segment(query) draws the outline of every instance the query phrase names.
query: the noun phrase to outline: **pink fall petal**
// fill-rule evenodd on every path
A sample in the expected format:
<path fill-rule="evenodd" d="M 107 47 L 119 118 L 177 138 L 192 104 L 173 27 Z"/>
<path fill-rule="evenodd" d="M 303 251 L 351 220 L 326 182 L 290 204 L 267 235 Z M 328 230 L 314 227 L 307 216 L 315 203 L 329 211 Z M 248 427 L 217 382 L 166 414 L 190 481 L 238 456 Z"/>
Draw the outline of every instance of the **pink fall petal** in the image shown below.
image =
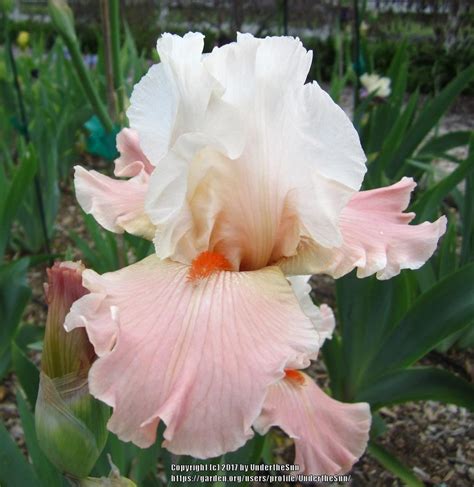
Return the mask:
<path fill-rule="evenodd" d="M 300 468 L 297 474 L 323 474 L 332 475 L 347 472 L 363 453 L 368 441 L 371 418 L 369 405 L 365 403 L 348 404 L 337 401 L 328 396 L 305 374 L 299 371 L 291 371 L 296 378 L 285 378 L 269 388 L 262 412 L 253 427 L 260 433 L 265 434 L 271 426 L 278 426 L 295 440 L 296 457 L 295 462 Z"/>
<path fill-rule="evenodd" d="M 75 303 L 65 325 L 67 329 L 84 325 L 99 357 L 92 368 L 89 377 L 91 394 L 115 408 L 107 427 L 125 441 L 132 441 L 142 447 L 147 447 L 155 441 L 159 420 L 166 422 L 164 446 L 176 454 L 187 454 L 199 458 L 213 457 L 237 449 L 253 436 L 252 425 L 260 413 L 267 388 L 282 377 L 286 367 L 299 368 L 309 365 L 308 357 L 319 349 L 318 337 L 310 321 L 302 312 L 290 286 L 279 269 L 272 267 L 253 272 L 217 272 L 204 279 L 191 282 L 188 277 L 190 267 L 170 261 L 161 261 L 153 255 L 136 264 L 102 276 L 90 271 L 84 272 L 84 284 L 92 293 Z"/>
<path fill-rule="evenodd" d="M 75 166 L 75 184 L 76 196 L 80 205 L 87 214 L 92 214 L 97 221 L 107 230 L 117 233 L 127 232 L 135 235 L 142 236 L 151 240 L 155 232 L 155 228 L 144 211 L 144 202 L 150 176 L 143 170 L 137 175 L 128 180 L 116 180 L 92 170 L 88 171 L 80 166 Z"/>
<path fill-rule="evenodd" d="M 403 269 L 418 269 L 429 259 L 436 249 L 439 238 L 445 233 L 447 219 L 443 216 L 433 223 L 425 222 L 418 225 L 408 225 L 416 214 L 403 212 L 409 204 L 410 195 L 416 184 L 411 178 L 406 177 L 397 183 L 387 187 L 355 193 L 341 214 L 339 223 L 343 237 L 343 246 L 336 248 L 324 248 L 308 242 L 301 242 L 297 256 L 280 262 L 283 272 L 298 274 L 303 268 L 305 272 L 326 273 L 338 278 L 348 273 L 354 268 L 358 268 L 357 276 L 362 278 L 376 273 L 378 279 L 385 280 L 397 275 Z"/>

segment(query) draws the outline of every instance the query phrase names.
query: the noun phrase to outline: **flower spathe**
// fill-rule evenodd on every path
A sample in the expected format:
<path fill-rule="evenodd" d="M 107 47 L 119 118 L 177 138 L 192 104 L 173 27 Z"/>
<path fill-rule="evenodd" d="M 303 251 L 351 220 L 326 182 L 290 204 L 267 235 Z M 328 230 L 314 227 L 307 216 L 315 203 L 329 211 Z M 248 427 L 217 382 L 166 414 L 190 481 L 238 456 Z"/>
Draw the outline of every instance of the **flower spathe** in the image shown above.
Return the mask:
<path fill-rule="evenodd" d="M 203 57 L 203 35 L 191 32 L 183 37 L 166 34 L 157 42 L 161 63 L 154 66 L 134 88 L 128 113 L 131 128 L 119 133 L 118 144 L 121 156 L 116 162 L 116 176 L 130 179 L 114 179 L 77 167 L 76 189 L 80 205 L 111 231 L 135 233 L 154 240 L 156 255 L 116 272 L 100 276 L 91 271 L 84 272 L 84 285 L 91 293 L 75 303 L 66 323 L 68 330 L 84 325 L 99 357 L 88 376 L 93 395 L 115 408 L 108 427 L 121 438 L 146 447 L 154 442 L 159 421 L 165 422 L 164 445 L 173 452 L 206 459 L 236 449 L 253 435 L 252 426 L 263 429 L 277 423 L 293 437 L 309 422 L 308 413 L 287 423 L 287 413 L 271 413 L 275 397 L 286 388 L 287 371 L 305 368 L 334 329 L 334 316 L 328 306 L 314 307 L 308 295 L 307 277 L 291 278 L 291 286 L 285 276 L 325 272 L 339 276 L 357 267 L 362 275 L 374 273 L 385 279 L 405 268 L 415 268 L 432 255 L 445 221 L 409 226 L 410 215 L 403 214 L 413 184 L 405 182 L 373 192 L 359 192 L 365 170 L 365 158 L 356 132 L 347 116 L 316 83 L 305 84 L 312 57 L 296 38 L 257 38 L 241 33 L 236 41 Z M 371 416 L 366 405 L 341 405 L 339 410 L 347 433 L 322 427 L 319 434 L 298 439 L 307 469 L 346 471 L 364 449 Z M 291 397 L 291 403 L 318 398 L 321 408 L 303 410 L 328 421 L 331 408 L 322 392 L 310 385 Z M 375 215 L 383 236 L 371 230 L 371 218 Z M 320 446 L 331 435 L 331 444 Z"/>

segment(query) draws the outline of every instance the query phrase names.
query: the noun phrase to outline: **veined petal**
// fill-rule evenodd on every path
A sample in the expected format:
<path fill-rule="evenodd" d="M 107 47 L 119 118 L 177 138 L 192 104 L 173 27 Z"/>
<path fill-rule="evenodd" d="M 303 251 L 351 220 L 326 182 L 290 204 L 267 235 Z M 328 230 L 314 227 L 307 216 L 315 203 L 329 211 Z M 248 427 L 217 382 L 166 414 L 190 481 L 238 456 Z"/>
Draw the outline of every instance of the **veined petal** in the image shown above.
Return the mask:
<path fill-rule="evenodd" d="M 318 307 L 314 303 L 310 294 L 312 289 L 309 283 L 310 276 L 293 276 L 288 278 L 292 288 L 300 304 L 301 308 L 305 315 L 309 317 L 318 333 L 320 340 L 320 345 L 321 347 L 326 339 L 331 339 L 336 324 L 333 311 L 328 305 L 324 304 Z"/>
<path fill-rule="evenodd" d="M 84 285 L 90 289 L 89 299 L 96 300 L 89 312 L 80 300 L 74 305 L 66 323 L 68 327 L 84 325 L 99 357 L 92 367 L 89 377 L 91 394 L 115 408 L 108 427 L 123 440 L 147 447 L 155 441 L 157 425 L 161 419 L 166 423 L 164 447 L 177 454 L 187 454 L 200 458 L 213 457 L 240 447 L 253 435 L 251 427 L 261 410 L 267 388 L 283 376 L 285 367 L 297 367 L 308 363 L 308 357 L 319 348 L 318 338 L 310 321 L 301 311 L 297 301 L 281 271 L 276 266 L 253 272 L 238 272 L 218 271 L 200 280 L 190 280 L 189 266 L 159 260 L 156 255 L 116 272 L 99 276 L 91 271 L 85 273 Z M 115 344 L 107 349 L 106 343 Z"/>
<path fill-rule="evenodd" d="M 148 72 L 135 86 L 130 99 L 130 106 L 126 112 L 132 129 L 136 130 L 139 135 L 140 145 L 150 162 L 155 165 L 168 151 L 172 136 L 178 109 L 178 93 L 177 88 L 172 78 L 162 64 L 152 66 Z"/>
<path fill-rule="evenodd" d="M 115 167 L 114 174 L 118 177 L 131 177 L 136 176 L 143 170 L 150 175 L 154 168 L 148 160 L 144 153 L 142 151 L 139 142 L 138 134 L 135 130 L 127 128 L 123 128 L 117 136 L 116 141 L 117 148 L 120 153 L 120 157 L 115 160 Z"/>
<path fill-rule="evenodd" d="M 368 441 L 371 418 L 369 405 L 365 403 L 348 404 L 337 401 L 328 396 L 305 374 L 299 371 L 292 370 L 286 377 L 269 388 L 261 415 L 253 426 L 260 434 L 265 434 L 271 426 L 278 426 L 294 440 L 296 452 L 295 463 L 301 467 L 298 473 L 334 475 L 347 472 L 363 453 Z"/>
<path fill-rule="evenodd" d="M 149 176 L 144 170 L 129 180 L 117 180 L 101 174 L 95 171 L 88 171 L 80 166 L 75 166 L 75 184 L 76 196 L 80 205 L 87 214 L 92 214 L 97 221 L 107 230 L 117 233 L 127 232 L 136 235 L 152 239 L 155 232 L 155 228 L 144 211 L 144 200 L 148 185 Z"/>
<path fill-rule="evenodd" d="M 411 213 L 403 213 L 409 202 L 411 192 L 416 185 L 411 178 L 404 178 L 397 183 L 387 187 L 355 193 L 341 214 L 340 225 L 344 243 L 339 248 L 327 249 L 308 241 L 302 243 L 296 257 L 282 260 L 281 267 L 288 274 L 299 273 L 304 269 L 316 273 L 320 272 L 327 273 L 337 278 L 350 272 L 354 267 L 358 268 L 358 277 L 366 277 L 377 272 L 378 279 L 388 279 L 398 274 L 401 269 L 417 269 L 425 263 L 436 249 L 439 238 L 445 233 L 447 219 L 443 216 L 433 223 L 425 222 L 418 225 L 408 225 L 415 215 Z"/>

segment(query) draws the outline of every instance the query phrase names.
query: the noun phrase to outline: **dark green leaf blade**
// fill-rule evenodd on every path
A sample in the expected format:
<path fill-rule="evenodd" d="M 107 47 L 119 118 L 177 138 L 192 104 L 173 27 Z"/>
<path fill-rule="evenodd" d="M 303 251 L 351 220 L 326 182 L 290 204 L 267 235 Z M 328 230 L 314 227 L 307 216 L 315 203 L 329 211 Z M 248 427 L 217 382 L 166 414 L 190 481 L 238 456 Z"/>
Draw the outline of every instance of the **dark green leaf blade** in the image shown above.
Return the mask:
<path fill-rule="evenodd" d="M 371 403 L 372 409 L 377 409 L 384 406 L 412 401 L 433 400 L 453 404 L 474 410 L 474 386 L 463 379 L 445 370 L 433 367 L 419 367 L 394 372 L 383 376 L 358 392 L 357 400 Z"/>
<path fill-rule="evenodd" d="M 425 144 L 421 147 L 417 154 L 419 156 L 425 154 L 437 155 L 448 151 L 457 147 L 467 145 L 472 134 L 470 131 L 454 131 L 438 136 L 433 137 Z"/>
<path fill-rule="evenodd" d="M 31 466 L 11 438 L 4 426 L 0 422 L 0 485 L 3 487 L 40 487 L 40 484 Z"/>
<path fill-rule="evenodd" d="M 411 208 L 416 214 L 414 222 L 417 223 L 427 220 L 431 220 L 434 216 L 443 200 L 456 185 L 460 183 L 463 179 L 474 171 L 474 144 L 473 142 L 469 155 L 455 170 L 432 187 L 421 196 Z"/>
<path fill-rule="evenodd" d="M 369 374 L 374 378 L 391 371 L 409 366 L 427 353 L 446 337 L 465 327 L 472 322 L 474 314 L 474 295 L 471 285 L 474 281 L 474 262 L 446 277 L 421 296 L 414 304 L 381 346 L 378 353 L 371 362 Z"/>
<path fill-rule="evenodd" d="M 447 110 L 454 100 L 469 83 L 474 77 L 474 64 L 463 71 L 440 92 L 436 98 L 428 103 L 419 115 L 411 127 L 405 140 L 393 157 L 388 168 L 389 172 L 389 176 L 394 177 L 403 167 L 405 160 L 411 156 Z"/>
<path fill-rule="evenodd" d="M 25 393 L 31 406 L 34 407 L 37 398 L 39 386 L 39 370 L 20 348 L 18 346 L 15 342 L 12 342 L 12 357 L 13 367 L 21 386 Z"/>

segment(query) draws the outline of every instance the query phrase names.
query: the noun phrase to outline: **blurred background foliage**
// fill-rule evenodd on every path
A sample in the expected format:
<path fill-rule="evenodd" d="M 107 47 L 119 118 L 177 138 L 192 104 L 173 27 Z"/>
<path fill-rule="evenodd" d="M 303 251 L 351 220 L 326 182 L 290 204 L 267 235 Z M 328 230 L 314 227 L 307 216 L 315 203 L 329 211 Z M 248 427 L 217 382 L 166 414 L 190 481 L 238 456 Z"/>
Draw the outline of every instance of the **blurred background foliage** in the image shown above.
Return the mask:
<path fill-rule="evenodd" d="M 158 32 L 171 31 L 182 35 L 191 27 L 206 34 L 206 51 L 233 40 L 235 31 L 250 32 L 259 36 L 283 34 L 286 22 L 290 34 L 299 36 L 306 47 L 316 53 L 311 75 L 315 79 L 329 82 L 341 34 L 346 42 L 350 42 L 353 18 L 352 1 L 342 0 L 161 0 L 121 0 L 123 17 L 129 28 L 139 52 L 144 52 L 147 57 L 153 56 Z M 412 63 L 408 78 L 409 91 L 419 88 L 422 93 L 434 92 L 445 85 L 474 59 L 474 14 L 470 0 L 373 0 L 368 2 L 362 30 L 370 50 L 376 71 L 385 72 L 398 46 L 401 32 L 409 39 L 407 47 Z M 49 47 L 55 42 L 56 33 L 47 16 L 47 0 L 19 0 L 17 4 L 17 19 L 12 27 L 12 37 L 23 30 L 44 38 Z M 100 35 L 100 2 L 96 0 L 73 0 L 69 3 L 75 14 L 76 27 L 84 53 L 97 53 L 102 42 Z M 474 93 L 474 83 L 470 83 L 468 92 Z"/>
<path fill-rule="evenodd" d="M 472 377 L 425 361 L 434 353 L 444 357 L 453 350 L 472 349 L 474 314 L 474 142 L 471 123 L 452 129 L 442 126 L 443 118 L 460 96 L 472 103 L 474 92 L 474 9 L 469 1 L 416 1 L 204 0 L 200 1 L 100 0 L 70 0 L 73 17 L 65 10 L 48 10 L 48 2 L 1 0 L 0 77 L 0 379 L 17 384 L 16 404 L 29 454 L 29 461 L 0 425 L 0 485 L 63 485 L 64 479 L 40 452 L 32 419 L 39 381 L 38 363 L 44 332 L 44 302 L 40 292 L 45 268 L 55 259 L 80 259 L 101 274 L 139 260 L 154 250 L 150 242 L 135 237 L 111 234 L 77 209 L 71 184 L 73 164 L 78 162 L 112 175 L 116 133 L 127 124 L 125 113 L 132 87 L 158 58 L 153 48 L 161 32 L 204 31 L 207 51 L 234 39 L 236 30 L 262 35 L 296 34 L 315 55 L 309 78 L 319 80 L 352 117 L 368 159 L 368 171 L 364 184 L 366 189 L 391 184 L 405 176 L 413 176 L 419 183 L 409 209 L 417 212 L 417 221 L 432 220 L 445 213 L 450 224 L 435 256 L 418 271 L 404 271 L 390 282 L 356 278 L 353 273 L 337 281 L 329 300 L 337 312 L 337 333 L 323 350 L 331 395 L 343 401 L 369 401 L 375 416 L 369 454 L 408 485 L 423 485 L 418 475 L 380 444 L 387 427 L 381 410 L 410 401 L 435 400 L 474 410 Z M 102 476 L 109 474 L 108 453 L 121 472 L 140 485 L 167 485 L 171 462 L 194 463 L 192 458 L 173 458 L 157 444 L 143 451 L 110 435 L 107 444 L 91 474 Z M 271 462 L 280 460 L 274 447 L 279 438 L 269 435 L 264 439 L 258 436 L 242 449 L 225 457 L 226 462 Z M 390 94 L 384 97 L 362 91 L 359 75 L 375 72 L 390 79 Z M 111 36 L 103 35 L 106 22 Z"/>

